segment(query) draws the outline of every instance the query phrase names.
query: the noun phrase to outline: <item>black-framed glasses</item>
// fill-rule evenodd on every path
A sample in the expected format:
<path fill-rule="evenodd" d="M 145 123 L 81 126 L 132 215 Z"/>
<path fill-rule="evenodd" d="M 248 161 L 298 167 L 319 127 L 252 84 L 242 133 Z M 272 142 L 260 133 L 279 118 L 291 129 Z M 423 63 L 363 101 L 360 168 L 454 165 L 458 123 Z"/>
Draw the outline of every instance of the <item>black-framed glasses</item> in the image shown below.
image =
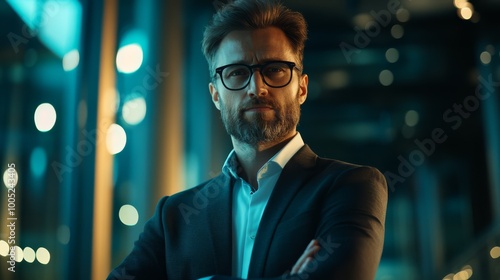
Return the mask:
<path fill-rule="evenodd" d="M 301 71 L 294 62 L 284 61 L 271 61 L 263 64 L 249 65 L 239 63 L 222 66 L 215 69 L 216 77 L 218 73 L 224 86 L 229 90 L 240 90 L 248 86 L 255 69 L 258 69 L 264 83 L 270 87 L 275 88 L 279 88 L 287 86 L 291 82 L 294 68 Z"/>

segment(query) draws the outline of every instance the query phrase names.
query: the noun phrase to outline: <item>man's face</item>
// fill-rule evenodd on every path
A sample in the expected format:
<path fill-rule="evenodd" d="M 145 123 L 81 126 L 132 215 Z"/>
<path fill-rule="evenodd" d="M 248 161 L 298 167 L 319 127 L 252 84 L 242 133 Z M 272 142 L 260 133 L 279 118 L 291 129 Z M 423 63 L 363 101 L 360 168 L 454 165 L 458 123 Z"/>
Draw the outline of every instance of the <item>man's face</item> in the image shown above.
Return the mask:
<path fill-rule="evenodd" d="M 307 75 L 301 75 L 295 68 L 292 73 L 292 80 L 287 86 L 279 88 L 270 87 L 265 84 L 259 71 L 255 70 L 248 86 L 240 90 L 228 90 L 222 83 L 219 75 L 214 83 L 209 83 L 209 88 L 214 104 L 221 112 L 222 120 L 227 131 L 235 140 L 253 145 L 258 144 L 276 144 L 289 137 L 293 136 L 300 117 L 300 106 L 305 100 L 307 96 L 307 87 L 308 79 Z M 297 57 L 293 52 L 289 42 L 282 30 L 274 27 L 270 27 L 251 31 L 234 31 L 228 34 L 222 41 L 215 57 L 215 68 L 234 63 L 241 63 L 249 65 L 261 64 L 271 61 L 289 61 L 298 64 Z"/>

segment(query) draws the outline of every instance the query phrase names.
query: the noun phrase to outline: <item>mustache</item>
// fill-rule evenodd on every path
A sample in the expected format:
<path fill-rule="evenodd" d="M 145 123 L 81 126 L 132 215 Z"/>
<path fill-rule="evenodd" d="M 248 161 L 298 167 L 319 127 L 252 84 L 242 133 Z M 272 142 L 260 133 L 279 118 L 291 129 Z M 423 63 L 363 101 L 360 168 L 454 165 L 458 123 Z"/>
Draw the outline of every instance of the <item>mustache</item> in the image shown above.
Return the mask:
<path fill-rule="evenodd" d="M 263 106 L 270 107 L 274 109 L 279 108 L 279 107 L 276 103 L 271 100 L 262 98 L 256 98 L 248 101 L 243 104 L 242 105 L 240 111 L 244 111 L 257 106 Z"/>

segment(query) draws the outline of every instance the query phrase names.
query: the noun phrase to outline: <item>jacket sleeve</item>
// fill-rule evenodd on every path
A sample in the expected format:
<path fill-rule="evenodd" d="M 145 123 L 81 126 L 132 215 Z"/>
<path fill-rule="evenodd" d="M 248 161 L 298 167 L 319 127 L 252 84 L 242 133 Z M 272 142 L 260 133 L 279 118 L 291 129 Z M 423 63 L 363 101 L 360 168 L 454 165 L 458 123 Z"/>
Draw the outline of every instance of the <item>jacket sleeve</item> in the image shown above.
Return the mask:
<path fill-rule="evenodd" d="M 308 279 L 345 279 L 368 280 L 374 279 L 382 254 L 384 239 L 384 227 L 388 196 L 385 177 L 375 168 L 367 167 L 359 167 L 346 171 L 340 175 L 327 195 L 326 202 L 323 207 L 319 226 L 317 230 L 316 237 L 321 247 L 310 266 L 305 271 L 301 277 L 311 276 Z"/>
<path fill-rule="evenodd" d="M 132 252 L 123 260 L 121 264 L 114 269 L 107 278 L 107 280 L 123 280 L 132 279 L 136 280 L 147 279 L 167 279 L 166 274 L 165 246 L 164 231 L 162 224 L 163 209 L 168 197 L 163 197 L 158 203 L 154 214 L 150 220 L 145 224 L 144 229 L 139 238 L 134 244 Z"/>

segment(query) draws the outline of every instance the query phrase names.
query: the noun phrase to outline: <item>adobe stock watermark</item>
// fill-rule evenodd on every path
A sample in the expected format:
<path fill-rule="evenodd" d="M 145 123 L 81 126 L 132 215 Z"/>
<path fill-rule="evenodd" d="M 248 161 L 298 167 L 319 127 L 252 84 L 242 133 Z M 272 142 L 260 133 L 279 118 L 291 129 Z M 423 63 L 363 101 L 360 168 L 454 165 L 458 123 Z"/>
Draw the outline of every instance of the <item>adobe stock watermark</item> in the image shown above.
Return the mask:
<path fill-rule="evenodd" d="M 63 158 L 63 162 L 54 161 L 50 164 L 55 173 L 60 183 L 63 181 L 65 174 L 70 173 L 83 162 L 84 158 L 92 154 L 95 149 L 97 144 L 102 144 L 96 139 L 102 139 L 106 137 L 98 137 L 98 135 L 106 135 L 107 130 L 112 123 L 103 120 L 97 128 L 90 131 L 84 129 L 82 132 L 83 138 L 77 143 L 75 148 L 69 145 L 65 146 L 65 154 Z M 154 90 L 169 76 L 169 72 L 162 72 L 158 63 L 154 69 L 148 65 L 146 68 L 147 73 L 142 80 L 142 84 L 135 86 L 131 91 L 145 97 L 148 91 Z M 132 103 L 127 106 L 126 110 L 129 112 L 134 110 L 136 106 L 136 103 Z"/>
<path fill-rule="evenodd" d="M 64 1 L 58 0 L 52 1 L 45 1 L 41 12 L 39 16 L 40 21 L 35 24 L 37 29 L 33 30 L 28 27 L 27 24 L 23 24 L 19 33 L 10 32 L 6 35 L 13 49 L 16 54 L 18 53 L 22 44 L 27 45 L 32 38 L 37 36 L 40 28 L 46 25 L 48 21 L 60 12 L 61 8 L 61 3 Z"/>
<path fill-rule="evenodd" d="M 373 10 L 369 14 L 374 19 L 365 24 L 364 30 L 356 26 L 354 28 L 355 33 L 352 44 L 342 41 L 339 46 L 347 62 L 349 63 L 353 62 L 351 57 L 355 54 L 358 54 L 371 43 L 371 40 L 379 35 L 383 28 L 385 28 L 390 24 L 397 12 L 401 6 L 401 2 L 398 0 L 391 0 L 387 3 L 387 7 L 385 10 L 381 10 L 377 12 Z"/>
<path fill-rule="evenodd" d="M 384 172 L 389 188 L 394 193 L 395 187 L 398 183 L 402 183 L 414 173 L 417 167 L 421 166 L 427 158 L 433 155 L 436 151 L 438 145 L 443 143 L 448 139 L 448 135 L 444 128 L 436 127 L 431 132 L 429 137 L 422 140 L 418 139 L 414 139 L 415 148 L 405 157 L 400 154 L 397 158 L 399 162 L 398 168 L 396 173 L 389 171 Z M 443 121 L 450 126 L 448 128 L 454 131 L 460 128 L 464 120 L 469 118 L 473 112 L 478 110 L 482 102 L 489 98 L 495 91 L 495 87 L 500 86 L 500 82 L 494 82 L 491 73 L 486 80 L 482 76 L 478 76 L 479 84 L 476 88 L 475 93 L 465 97 L 461 103 L 455 103 L 443 113 Z"/>
<path fill-rule="evenodd" d="M 326 239 L 320 238 L 317 239 L 321 249 L 314 255 L 311 261 L 307 264 L 305 268 L 301 273 L 297 274 L 290 275 L 288 270 L 282 277 L 282 279 L 293 280 L 298 280 L 309 279 L 312 273 L 317 271 L 322 262 L 326 261 L 328 258 L 334 254 L 335 250 L 341 246 L 341 244 L 333 242 L 330 235 Z"/>
<path fill-rule="evenodd" d="M 186 224 L 190 224 L 192 215 L 196 216 L 200 214 L 202 210 L 206 209 L 209 205 L 211 199 L 214 199 L 220 195 L 220 188 L 224 186 L 226 182 L 224 181 L 231 180 L 223 175 L 219 175 L 208 182 L 206 186 L 205 186 L 199 190 L 194 188 L 192 190 L 194 193 L 191 203 L 189 205 L 185 203 L 181 203 L 177 206 Z"/>

